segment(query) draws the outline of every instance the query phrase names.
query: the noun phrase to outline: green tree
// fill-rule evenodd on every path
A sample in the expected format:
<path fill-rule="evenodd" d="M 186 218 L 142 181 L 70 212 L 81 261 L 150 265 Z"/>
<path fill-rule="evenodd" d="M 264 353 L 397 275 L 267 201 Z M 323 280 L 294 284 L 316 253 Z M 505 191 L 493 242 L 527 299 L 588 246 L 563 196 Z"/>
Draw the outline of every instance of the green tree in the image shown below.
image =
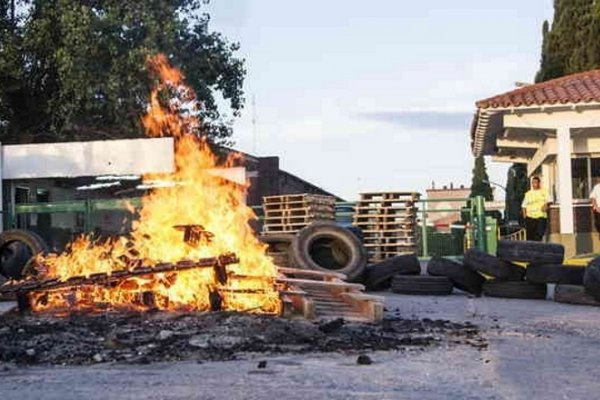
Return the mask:
<path fill-rule="evenodd" d="M 552 24 L 545 20 L 542 27 L 542 45 L 540 61 L 540 67 L 535 78 L 535 82 L 541 82 L 571 74 L 597 68 L 600 68 L 600 18 L 600 1 L 590 0 L 554 0 L 554 14 Z M 506 216 L 508 220 L 520 220 L 520 206 L 528 186 L 526 167 L 522 164 L 514 164 L 508 171 L 506 201 Z"/>
<path fill-rule="evenodd" d="M 471 186 L 471 190 L 470 197 L 483 196 L 487 201 L 493 200 L 493 192 L 489 180 L 489 176 L 488 176 L 484 158 L 483 156 L 475 157 L 475 162 L 473 170 L 473 174 Z"/>
<path fill-rule="evenodd" d="M 598 40 L 600 33 L 600 2 L 592 0 L 554 0 L 554 15 L 551 27 L 548 21 L 544 21 L 542 31 L 543 39 L 541 55 L 540 68 L 536 76 L 536 82 L 540 82 L 570 74 L 600 67 L 600 44 Z"/>
<path fill-rule="evenodd" d="M 133 137 L 141 136 L 140 115 L 144 112 L 152 82 L 146 67 L 146 57 L 160 52 L 165 53 L 173 65 L 182 69 L 191 87 L 196 91 L 199 102 L 193 107 L 203 119 L 203 132 L 216 143 L 226 143 L 231 134 L 231 118 L 240 114 L 243 104 L 244 61 L 236 56 L 239 46 L 229 42 L 219 33 L 209 30 L 209 16 L 202 11 L 207 0 L 151 0 L 142 2 L 135 0 L 16 0 L 17 13 L 8 1 L 0 2 L 0 141 L 11 143 Z M 224 110 L 217 105 L 219 97 L 227 100 L 230 109 Z"/>

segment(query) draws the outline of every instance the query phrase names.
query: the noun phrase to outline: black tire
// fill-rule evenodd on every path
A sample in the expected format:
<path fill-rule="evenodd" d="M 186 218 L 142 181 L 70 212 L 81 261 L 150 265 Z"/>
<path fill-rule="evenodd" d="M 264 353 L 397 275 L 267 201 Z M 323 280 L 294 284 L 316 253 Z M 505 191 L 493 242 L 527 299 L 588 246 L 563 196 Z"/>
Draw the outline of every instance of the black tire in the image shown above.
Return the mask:
<path fill-rule="evenodd" d="M 600 306 L 600 301 L 598 301 L 593 297 L 586 293 L 584 286 L 580 285 L 558 284 L 555 288 L 554 299 L 556 302 L 572 304 L 587 305 Z"/>
<path fill-rule="evenodd" d="M 585 270 L 584 277 L 584 285 L 586 293 L 593 297 L 595 300 L 600 301 L 600 257 L 595 257 L 589 264 Z"/>
<path fill-rule="evenodd" d="M 355 235 L 359 240 L 362 244 L 364 241 L 364 235 L 361 228 L 354 226 L 349 226 L 344 228 L 346 229 Z"/>
<path fill-rule="evenodd" d="M 493 277 L 499 280 L 514 281 L 522 281 L 525 275 L 525 269 L 508 261 L 502 260 L 494 256 L 476 249 L 470 249 L 465 253 L 463 261 L 465 265 L 473 271 L 485 274 Z"/>
<path fill-rule="evenodd" d="M 526 267 L 526 279 L 533 283 L 551 283 L 571 285 L 583 285 L 583 281 L 585 270 L 585 268 L 576 266 L 571 266 L 559 264 L 532 264 Z"/>
<path fill-rule="evenodd" d="M 434 257 L 428 262 L 427 271 L 429 275 L 436 276 L 444 276 L 450 279 L 455 287 L 466 292 L 479 296 L 482 290 L 482 285 L 485 280 L 485 278 L 478 273 L 473 271 L 464 265 L 460 263 L 440 257 Z"/>
<path fill-rule="evenodd" d="M 546 297 L 547 289 L 545 284 L 535 284 L 525 281 L 488 281 L 483 284 L 483 295 L 490 297 L 512 298 L 525 299 L 545 299 Z"/>
<path fill-rule="evenodd" d="M 15 279 L 19 279 L 23 278 L 23 271 L 28 262 L 35 256 L 41 253 L 44 254 L 48 253 L 48 246 L 44 240 L 37 233 L 20 229 L 13 229 L 0 233 L 0 273 L 8 278 Z"/>
<path fill-rule="evenodd" d="M 500 240 L 498 242 L 497 253 L 498 257 L 506 261 L 521 262 L 541 264 L 562 264 L 564 260 L 564 255 L 565 251 L 562 245 L 554 243 L 546 243 L 531 241 L 522 241 Z"/>
<path fill-rule="evenodd" d="M 364 282 L 367 289 L 371 291 L 376 290 L 383 290 L 389 288 L 393 276 L 398 275 L 420 275 L 421 271 L 420 262 L 415 254 L 410 254 L 406 255 L 402 255 L 390 258 L 378 263 L 367 266 L 364 277 Z"/>
<path fill-rule="evenodd" d="M 362 244 L 354 234 L 346 229 L 328 221 L 318 221 L 300 230 L 290 249 L 292 263 L 301 268 L 322 271 L 332 271 L 345 274 L 351 282 L 362 277 L 367 261 L 366 252 Z"/>
<path fill-rule="evenodd" d="M 0 233 L 0 273 L 8 278 L 19 279 L 23 278 L 23 271 L 29 260 L 40 253 L 45 254 L 48 252 L 48 247 L 44 240 L 37 234 L 31 231 L 15 229 L 6 231 Z"/>
<path fill-rule="evenodd" d="M 420 276 L 414 276 L 398 275 L 392 278 L 391 287 L 392 292 L 401 294 L 422 295 L 451 295 L 453 288 L 453 284 L 447 277 L 439 276 L 428 276 L 424 275 Z"/>

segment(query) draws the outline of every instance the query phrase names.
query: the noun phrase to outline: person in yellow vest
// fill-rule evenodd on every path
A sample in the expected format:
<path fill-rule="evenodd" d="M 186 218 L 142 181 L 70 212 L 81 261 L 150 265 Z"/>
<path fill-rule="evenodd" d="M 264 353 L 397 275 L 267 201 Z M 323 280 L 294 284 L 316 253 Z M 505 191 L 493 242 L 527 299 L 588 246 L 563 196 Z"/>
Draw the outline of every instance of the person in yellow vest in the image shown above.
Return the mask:
<path fill-rule="evenodd" d="M 525 195 L 522 205 L 522 210 L 525 221 L 527 240 L 542 241 L 546 232 L 547 222 L 547 213 L 550 202 L 548 192 L 541 188 L 541 183 L 539 177 L 536 176 L 531 179 L 531 188 Z"/>

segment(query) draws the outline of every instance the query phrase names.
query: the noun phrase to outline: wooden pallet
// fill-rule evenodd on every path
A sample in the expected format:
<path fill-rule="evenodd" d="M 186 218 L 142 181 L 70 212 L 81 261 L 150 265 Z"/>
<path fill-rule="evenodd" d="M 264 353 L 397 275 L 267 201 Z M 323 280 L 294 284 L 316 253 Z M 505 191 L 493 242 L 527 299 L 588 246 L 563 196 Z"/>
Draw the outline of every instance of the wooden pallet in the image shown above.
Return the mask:
<path fill-rule="evenodd" d="M 393 224 L 414 224 L 417 222 L 415 218 L 404 216 L 370 216 L 356 215 L 353 222 L 355 225 L 360 224 L 364 225 Z"/>
<path fill-rule="evenodd" d="M 286 225 L 298 223 L 304 223 L 308 224 L 316 220 L 332 220 L 336 217 L 332 215 L 320 214 L 315 215 L 300 216 L 280 217 L 265 217 L 264 220 L 265 225 L 271 226 L 272 225 Z"/>
<path fill-rule="evenodd" d="M 368 217 L 374 216 L 379 217 L 384 217 L 402 215 L 416 215 L 417 211 L 418 211 L 417 207 L 356 207 L 354 210 L 356 214 L 361 216 Z"/>
<path fill-rule="evenodd" d="M 333 272 L 325 272 L 288 268 L 278 268 L 282 276 L 276 280 L 287 285 L 292 289 L 281 294 L 284 302 L 284 315 L 291 317 L 300 316 L 310 319 L 324 320 L 342 318 L 349 321 L 362 322 L 377 322 L 383 320 L 384 306 L 384 298 L 377 296 L 373 296 L 362 293 L 364 289 L 363 285 L 344 282 L 345 275 Z"/>
<path fill-rule="evenodd" d="M 382 244 L 397 243 L 405 241 L 415 242 L 415 236 L 406 234 L 408 235 L 402 236 L 379 237 L 375 236 L 367 237 L 363 237 L 363 241 L 367 244 L 373 244 L 371 243 L 378 244 L 376 243 Z"/>
<path fill-rule="evenodd" d="M 297 194 L 294 195 L 267 196 L 263 198 L 264 221 L 263 228 L 263 234 L 295 234 L 305 227 L 315 221 L 324 220 L 335 220 L 335 198 L 331 196 L 327 196 L 307 194 Z"/>
<path fill-rule="evenodd" d="M 285 208 L 271 209 L 265 210 L 264 214 L 265 218 L 276 217 L 283 217 L 302 216 L 311 215 L 309 216 L 328 215 L 334 215 L 335 211 L 334 207 L 326 206 L 308 206 L 310 207 L 290 208 Z"/>
<path fill-rule="evenodd" d="M 286 210 L 295 210 L 305 208 L 318 208 L 330 210 L 334 213 L 335 205 L 329 204 L 320 204 L 301 202 L 285 202 L 283 203 L 263 203 L 263 211 Z"/>
<path fill-rule="evenodd" d="M 263 204 L 311 204 L 330 205 L 335 206 L 335 197 L 331 196 L 316 195 L 306 194 L 298 194 L 296 195 L 289 195 L 271 196 L 267 196 L 263 197 Z"/>
<path fill-rule="evenodd" d="M 360 194 L 360 200 L 377 200 L 382 201 L 402 199 L 403 200 L 409 200 L 416 201 L 420 199 L 420 193 L 408 191 L 409 192 L 366 192 Z"/>
<path fill-rule="evenodd" d="M 379 261 L 388 257 L 414 252 L 416 248 L 416 233 L 418 208 L 416 204 L 421 196 L 415 192 L 371 192 L 362 193 L 355 209 L 355 214 L 353 218 L 353 225 L 358 227 L 362 230 L 369 261 Z"/>
<path fill-rule="evenodd" d="M 414 231 L 416 225 L 408 223 L 401 223 L 395 222 L 376 224 L 372 224 L 364 222 L 357 222 L 352 225 L 357 226 L 364 231 L 375 232 L 385 232 L 406 230 L 407 231 Z"/>

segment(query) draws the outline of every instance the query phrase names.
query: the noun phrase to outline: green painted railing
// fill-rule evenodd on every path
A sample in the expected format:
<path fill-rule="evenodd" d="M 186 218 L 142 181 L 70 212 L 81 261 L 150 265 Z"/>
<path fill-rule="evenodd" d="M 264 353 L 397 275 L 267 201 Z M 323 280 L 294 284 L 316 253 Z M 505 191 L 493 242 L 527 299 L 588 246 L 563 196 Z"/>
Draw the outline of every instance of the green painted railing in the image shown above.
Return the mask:
<path fill-rule="evenodd" d="M 465 248 L 474 246 L 485 252 L 488 247 L 489 237 L 486 233 L 485 202 L 482 197 L 476 197 L 471 199 L 467 198 L 460 199 L 452 198 L 428 199 L 418 200 L 418 205 L 420 220 L 420 256 L 426 258 L 431 257 L 431 248 L 437 248 L 436 253 L 449 253 L 440 255 L 461 255 Z M 91 215 L 95 212 L 118 211 L 127 211 L 141 207 L 142 202 L 141 198 L 124 198 L 122 199 L 97 199 L 42 203 L 16 204 L 5 213 L 7 226 L 12 228 L 16 227 L 17 216 L 29 214 L 74 213 L 84 213 L 84 231 L 89 232 L 93 229 Z M 459 213 L 466 216 L 467 221 L 463 227 L 464 233 L 462 240 L 462 249 L 455 248 L 451 236 L 446 237 L 442 236 L 453 234 L 430 231 L 430 216 L 441 212 L 446 213 Z M 344 225 L 351 225 L 356 203 L 350 202 L 341 202 L 336 204 L 336 221 Z M 442 202 L 464 202 L 466 207 L 436 209 L 430 205 Z M 259 205 L 252 207 L 258 216 L 262 215 L 262 209 Z M 432 243 L 432 240 L 443 243 Z"/>

